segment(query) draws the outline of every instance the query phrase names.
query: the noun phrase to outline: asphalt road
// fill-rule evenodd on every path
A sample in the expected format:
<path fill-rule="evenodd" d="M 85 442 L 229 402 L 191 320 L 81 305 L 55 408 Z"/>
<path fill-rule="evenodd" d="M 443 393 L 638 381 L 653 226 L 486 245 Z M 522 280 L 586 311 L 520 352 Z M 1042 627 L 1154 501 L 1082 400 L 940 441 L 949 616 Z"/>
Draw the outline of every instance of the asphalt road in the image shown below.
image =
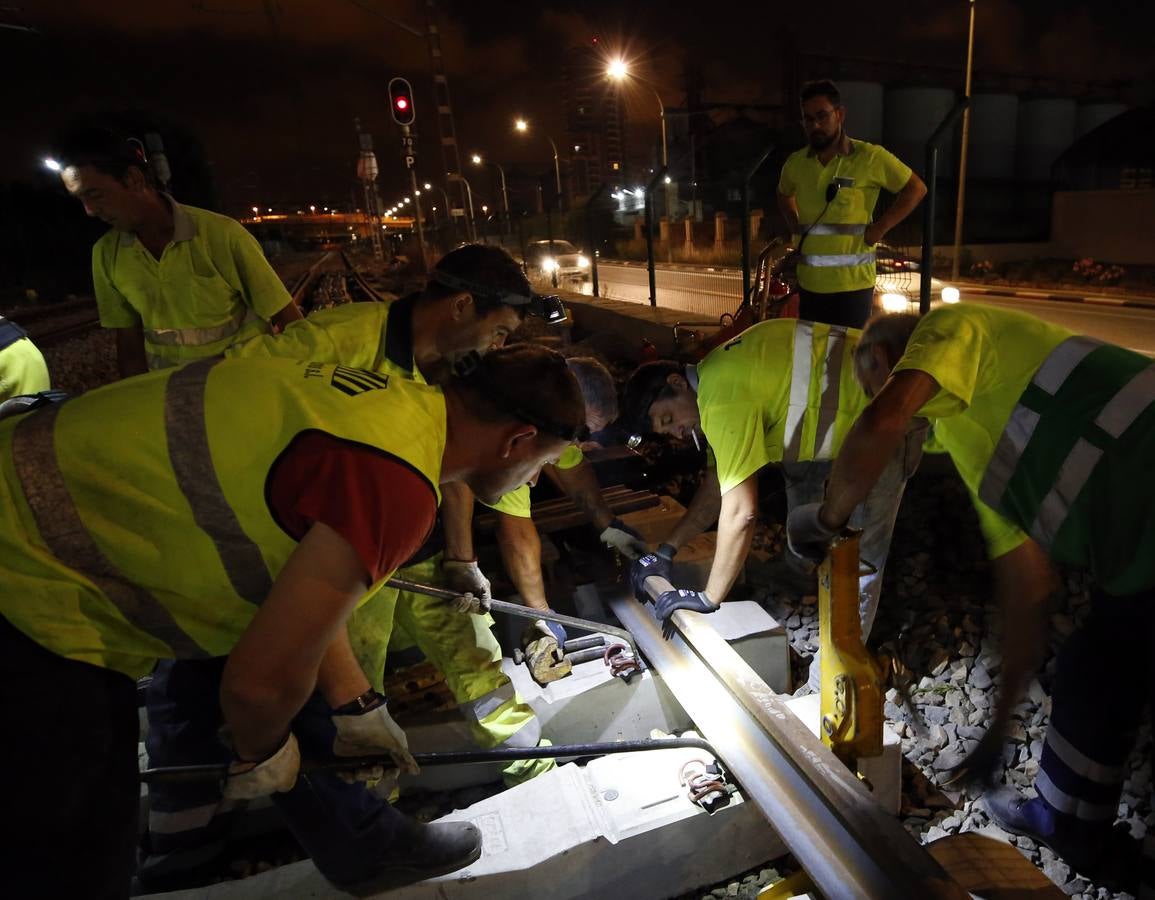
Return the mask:
<path fill-rule="evenodd" d="M 969 295 L 965 287 L 960 291 L 963 301 L 983 303 L 1026 312 L 1070 329 L 1155 357 L 1155 309 L 1151 309 L 983 294 Z M 735 309 L 741 298 L 741 276 L 735 268 L 707 271 L 659 265 L 655 273 L 659 306 L 685 310 L 699 319 L 714 319 Z M 611 299 L 642 303 L 649 303 L 648 276 L 644 265 L 631 265 L 602 261 L 598 267 L 601 295 Z M 580 287 L 583 293 L 592 294 L 592 284 L 588 280 Z"/>

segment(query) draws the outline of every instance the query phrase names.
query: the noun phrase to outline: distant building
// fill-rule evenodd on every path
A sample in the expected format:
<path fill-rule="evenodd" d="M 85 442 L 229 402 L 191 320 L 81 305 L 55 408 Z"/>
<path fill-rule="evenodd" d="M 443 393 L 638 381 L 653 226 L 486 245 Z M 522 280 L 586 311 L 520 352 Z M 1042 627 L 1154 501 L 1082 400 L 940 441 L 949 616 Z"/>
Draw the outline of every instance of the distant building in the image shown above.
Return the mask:
<path fill-rule="evenodd" d="M 560 155 L 570 161 L 567 191 L 571 205 L 581 203 L 605 184 L 611 188 L 622 183 L 626 175 L 625 120 L 624 104 L 617 86 L 607 79 L 605 55 L 596 42 L 571 47 L 564 55 L 562 68 L 564 103 L 566 118 L 566 145 L 559 148 Z"/>

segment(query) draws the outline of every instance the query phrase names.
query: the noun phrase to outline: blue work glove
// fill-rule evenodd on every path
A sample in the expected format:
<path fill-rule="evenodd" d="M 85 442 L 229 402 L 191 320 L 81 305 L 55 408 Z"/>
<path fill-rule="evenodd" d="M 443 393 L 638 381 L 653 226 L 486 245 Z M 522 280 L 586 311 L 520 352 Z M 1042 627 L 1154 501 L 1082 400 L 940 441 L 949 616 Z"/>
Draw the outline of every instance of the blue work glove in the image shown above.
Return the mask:
<path fill-rule="evenodd" d="M 672 545 L 663 542 L 654 553 L 643 556 L 632 563 L 630 570 L 630 576 L 631 586 L 638 601 L 644 603 L 649 599 L 644 587 L 645 579 L 653 576 L 657 576 L 669 579 L 672 567 L 672 560 L 677 551 Z"/>
<path fill-rule="evenodd" d="M 663 637 L 668 641 L 673 635 L 675 628 L 671 618 L 674 611 L 682 609 L 705 614 L 717 611 L 719 605 L 710 600 L 705 591 L 679 590 L 671 590 L 660 595 L 655 604 L 655 616 L 662 622 L 663 630 Z"/>
<path fill-rule="evenodd" d="M 829 528 L 820 521 L 819 513 L 823 505 L 820 501 L 796 506 L 788 513 L 786 529 L 788 549 L 801 559 L 814 564 L 821 563 L 827 554 L 831 542 L 842 528 Z"/>
<path fill-rule="evenodd" d="M 552 637 L 557 643 L 559 648 L 563 647 L 567 639 L 567 633 L 564 627 L 559 623 L 543 619 L 536 619 L 524 630 L 521 639 L 523 649 L 542 637 Z"/>
<path fill-rule="evenodd" d="M 620 519 L 615 517 L 599 535 L 599 539 L 611 549 L 615 549 L 631 560 L 636 559 L 645 554 L 647 548 L 644 540 L 638 532 Z"/>

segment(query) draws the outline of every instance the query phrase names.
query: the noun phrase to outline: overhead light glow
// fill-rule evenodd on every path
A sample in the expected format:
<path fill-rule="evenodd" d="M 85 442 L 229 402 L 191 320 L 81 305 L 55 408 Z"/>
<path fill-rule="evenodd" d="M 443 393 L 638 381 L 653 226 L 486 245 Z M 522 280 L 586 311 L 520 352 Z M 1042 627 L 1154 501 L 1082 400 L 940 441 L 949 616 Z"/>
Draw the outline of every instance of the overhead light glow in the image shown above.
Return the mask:
<path fill-rule="evenodd" d="M 628 65 L 621 57 L 611 60 L 607 67 L 607 76 L 614 80 L 620 81 L 629 76 L 629 69 Z"/>
<path fill-rule="evenodd" d="M 45 168 L 54 172 L 60 172 L 62 168 L 61 164 L 56 160 L 50 157 L 46 157 L 42 161 Z"/>
<path fill-rule="evenodd" d="M 528 128 L 528 122 L 524 119 L 519 118 L 515 122 L 515 129 L 520 132 L 525 132 Z"/>

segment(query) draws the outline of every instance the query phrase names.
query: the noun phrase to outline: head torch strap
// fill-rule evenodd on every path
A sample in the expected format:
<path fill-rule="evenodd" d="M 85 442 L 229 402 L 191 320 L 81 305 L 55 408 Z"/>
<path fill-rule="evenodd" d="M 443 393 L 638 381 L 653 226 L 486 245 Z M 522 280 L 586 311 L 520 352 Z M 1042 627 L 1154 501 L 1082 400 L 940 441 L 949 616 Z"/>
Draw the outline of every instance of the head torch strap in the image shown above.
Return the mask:
<path fill-rule="evenodd" d="M 434 268 L 430 276 L 433 281 L 449 288 L 489 299 L 512 306 L 526 306 L 528 313 L 541 318 L 552 324 L 565 320 L 567 316 L 566 309 L 560 298 L 553 295 L 526 295 L 488 287 Z"/>

